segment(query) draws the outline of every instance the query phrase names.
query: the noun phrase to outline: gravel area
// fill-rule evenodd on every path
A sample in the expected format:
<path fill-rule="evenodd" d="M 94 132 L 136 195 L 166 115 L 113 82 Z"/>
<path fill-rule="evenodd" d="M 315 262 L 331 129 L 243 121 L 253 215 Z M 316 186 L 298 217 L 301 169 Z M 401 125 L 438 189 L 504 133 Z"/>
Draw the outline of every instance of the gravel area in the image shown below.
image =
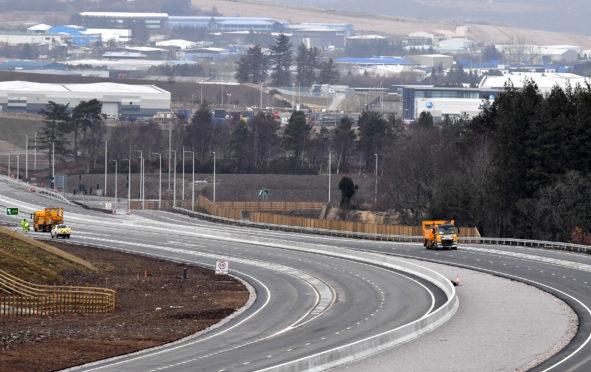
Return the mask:
<path fill-rule="evenodd" d="M 555 297 L 534 287 L 518 282 L 471 270 L 414 260 L 408 260 L 439 272 L 449 278 L 454 280 L 458 275 L 462 285 L 457 288 L 460 301 L 459 309 L 453 318 L 441 327 L 417 340 L 413 341 L 366 359 L 338 368 L 352 372 L 381 372 L 387 370 L 432 372 L 447 371 L 524 371 L 533 367 L 555 354 L 573 338 L 578 326 L 578 318 L 571 308 Z"/>

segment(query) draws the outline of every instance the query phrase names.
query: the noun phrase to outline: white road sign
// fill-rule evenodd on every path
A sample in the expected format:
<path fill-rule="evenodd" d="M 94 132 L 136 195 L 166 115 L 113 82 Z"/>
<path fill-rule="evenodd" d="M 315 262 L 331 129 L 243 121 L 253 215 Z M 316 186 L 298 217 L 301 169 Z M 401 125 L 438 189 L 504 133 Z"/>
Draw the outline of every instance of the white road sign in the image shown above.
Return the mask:
<path fill-rule="evenodd" d="M 215 274 L 228 274 L 228 266 L 229 266 L 227 261 L 216 261 L 216 269 Z"/>

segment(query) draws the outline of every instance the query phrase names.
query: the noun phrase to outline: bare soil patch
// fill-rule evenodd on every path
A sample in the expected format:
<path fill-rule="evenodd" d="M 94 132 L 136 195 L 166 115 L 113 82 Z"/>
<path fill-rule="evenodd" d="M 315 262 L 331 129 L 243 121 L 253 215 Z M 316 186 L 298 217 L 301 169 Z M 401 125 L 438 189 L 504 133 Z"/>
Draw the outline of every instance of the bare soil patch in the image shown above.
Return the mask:
<path fill-rule="evenodd" d="M 72 270 L 59 273 L 63 278 L 59 284 L 108 287 L 117 290 L 117 304 L 115 313 L 101 314 L 72 314 L 42 317 L 0 318 L 0 351 L 2 355 L 1 372 L 24 371 L 45 371 L 56 370 L 164 344 L 198 332 L 218 322 L 243 306 L 248 297 L 248 292 L 242 283 L 228 276 L 218 276 L 208 269 L 123 253 L 80 246 L 59 241 L 51 243 L 63 250 L 85 259 L 98 268 L 99 272 Z M 182 267 L 188 267 L 188 280 L 182 280 Z"/>

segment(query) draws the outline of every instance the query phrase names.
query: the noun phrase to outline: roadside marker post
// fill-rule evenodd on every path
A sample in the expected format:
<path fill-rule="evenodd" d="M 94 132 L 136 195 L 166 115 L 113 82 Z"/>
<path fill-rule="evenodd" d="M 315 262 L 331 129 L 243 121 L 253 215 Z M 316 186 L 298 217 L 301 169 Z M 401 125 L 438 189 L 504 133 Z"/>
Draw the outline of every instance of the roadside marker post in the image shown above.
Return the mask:
<path fill-rule="evenodd" d="M 222 274 L 227 275 L 228 273 L 228 266 L 229 266 L 227 261 L 216 261 L 215 272 L 215 274 Z"/>

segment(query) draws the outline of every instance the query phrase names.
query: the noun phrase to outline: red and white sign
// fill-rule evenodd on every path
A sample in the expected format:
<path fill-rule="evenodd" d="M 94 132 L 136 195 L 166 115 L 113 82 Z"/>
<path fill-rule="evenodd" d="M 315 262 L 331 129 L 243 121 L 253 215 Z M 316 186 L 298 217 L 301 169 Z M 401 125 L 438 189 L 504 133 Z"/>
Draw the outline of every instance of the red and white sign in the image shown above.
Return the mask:
<path fill-rule="evenodd" d="M 229 266 L 227 261 L 216 261 L 216 268 L 215 273 L 218 274 L 228 274 L 228 266 Z"/>

